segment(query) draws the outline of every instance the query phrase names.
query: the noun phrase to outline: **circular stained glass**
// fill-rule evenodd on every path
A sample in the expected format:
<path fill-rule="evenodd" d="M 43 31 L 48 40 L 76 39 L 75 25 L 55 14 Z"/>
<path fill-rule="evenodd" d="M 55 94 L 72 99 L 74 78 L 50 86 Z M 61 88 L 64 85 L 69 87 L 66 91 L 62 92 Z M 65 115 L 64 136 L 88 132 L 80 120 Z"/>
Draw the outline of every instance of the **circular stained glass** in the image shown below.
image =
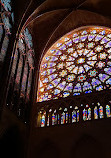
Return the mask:
<path fill-rule="evenodd" d="M 52 47 L 47 51 L 42 60 L 40 68 L 39 80 L 37 96 L 37 101 L 40 102 L 58 98 L 79 95 L 82 93 L 90 93 L 94 91 L 100 91 L 106 89 L 111 89 L 111 29 L 102 27 L 83 27 L 69 33 L 65 35 L 52 45 Z"/>
<path fill-rule="evenodd" d="M 85 63 L 85 58 L 80 58 L 77 60 L 77 64 L 81 64 Z"/>

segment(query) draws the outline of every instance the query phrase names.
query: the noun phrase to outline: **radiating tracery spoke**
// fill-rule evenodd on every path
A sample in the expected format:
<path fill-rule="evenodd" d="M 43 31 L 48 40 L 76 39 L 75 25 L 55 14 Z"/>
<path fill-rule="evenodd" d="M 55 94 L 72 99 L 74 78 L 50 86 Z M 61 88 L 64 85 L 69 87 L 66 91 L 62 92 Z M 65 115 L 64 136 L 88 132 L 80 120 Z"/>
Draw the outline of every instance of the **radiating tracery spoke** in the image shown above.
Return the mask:
<path fill-rule="evenodd" d="M 107 28 L 97 27 L 85 27 L 79 29 L 75 31 L 75 30 L 65 35 L 54 44 L 46 53 L 42 60 L 40 70 L 40 75 L 38 89 L 38 95 L 37 93 L 38 98 L 37 101 L 41 102 L 53 99 L 57 99 L 61 97 L 67 97 L 73 95 L 79 95 L 82 93 L 90 93 L 94 91 L 100 91 L 106 89 L 110 89 L 111 81 L 111 61 L 110 63 L 111 57 L 111 30 Z"/>

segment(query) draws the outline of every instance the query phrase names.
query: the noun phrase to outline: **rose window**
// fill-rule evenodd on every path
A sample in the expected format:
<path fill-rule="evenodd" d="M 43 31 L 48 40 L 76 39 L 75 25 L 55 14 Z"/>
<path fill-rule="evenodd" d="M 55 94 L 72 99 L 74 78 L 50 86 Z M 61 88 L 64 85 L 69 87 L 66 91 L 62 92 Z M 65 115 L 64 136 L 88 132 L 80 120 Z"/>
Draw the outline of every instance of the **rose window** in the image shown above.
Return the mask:
<path fill-rule="evenodd" d="M 100 91 L 108 89 L 111 89 L 111 29 L 102 27 L 83 27 L 76 30 L 75 30 L 65 35 L 61 38 L 55 43 L 52 46 L 46 53 L 43 58 L 41 62 L 38 87 L 37 100 L 39 102 L 45 101 L 53 99 L 58 99 L 62 97 L 64 98 L 65 97 L 79 95 L 82 93 L 92 93 L 96 91 Z"/>

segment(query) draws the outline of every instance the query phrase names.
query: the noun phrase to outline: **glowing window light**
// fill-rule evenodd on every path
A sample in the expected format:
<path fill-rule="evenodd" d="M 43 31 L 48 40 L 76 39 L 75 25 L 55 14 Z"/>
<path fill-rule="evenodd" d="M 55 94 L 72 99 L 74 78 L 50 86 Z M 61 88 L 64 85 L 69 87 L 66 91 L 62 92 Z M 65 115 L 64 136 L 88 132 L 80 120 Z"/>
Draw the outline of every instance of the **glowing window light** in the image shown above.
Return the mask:
<path fill-rule="evenodd" d="M 63 112 L 61 116 L 61 124 L 65 124 L 65 113 Z"/>
<path fill-rule="evenodd" d="M 102 118 L 104 117 L 103 112 L 103 107 L 101 105 L 99 108 L 99 117 Z"/>
<path fill-rule="evenodd" d="M 68 112 L 66 112 L 66 123 L 68 123 Z"/>
<path fill-rule="evenodd" d="M 87 109 L 84 109 L 83 112 L 83 120 L 86 121 L 87 119 Z"/>
<path fill-rule="evenodd" d="M 85 58 L 80 58 L 77 60 L 77 64 L 81 64 L 85 63 Z"/>
<path fill-rule="evenodd" d="M 75 107 L 76 111 L 78 108 L 76 105 Z"/>
<path fill-rule="evenodd" d="M 64 110 L 66 113 L 67 109 L 67 108 L 65 108 Z"/>
<path fill-rule="evenodd" d="M 38 95 L 37 93 L 38 98 L 37 102 L 47 101 L 47 100 L 63 98 L 68 97 L 73 94 L 73 96 L 78 95 L 82 93 L 91 93 L 95 91 L 101 91 L 105 89 L 106 89 L 106 87 L 110 89 L 111 84 L 111 74 L 110 70 L 111 64 L 109 64 L 111 58 L 110 55 L 111 43 L 111 39 L 107 36 L 111 33 L 111 29 L 102 27 L 94 27 L 90 26 L 92 27 L 86 27 L 78 28 L 78 30 L 74 30 L 71 32 L 65 35 L 52 45 L 52 47 L 47 51 L 42 60 L 40 68 L 40 72 L 45 72 L 45 73 L 47 77 L 47 82 L 43 82 L 44 74 L 41 73 L 40 76 L 39 80 L 42 84 L 43 86 L 41 88 L 44 91 L 40 91 L 40 83 L 39 82 L 38 89 Z M 42 96 L 47 93 L 48 94 L 47 98 Z M 49 91 L 49 88 L 51 84 L 51 91 Z M 73 43 L 75 46 L 77 47 L 73 47 Z M 70 39 L 68 40 L 63 40 L 65 39 Z M 86 34 L 82 33 L 85 32 Z M 107 62 L 104 61 L 107 60 Z M 93 33 L 96 32 L 95 34 Z M 103 32 L 105 33 L 100 33 Z M 75 35 L 77 36 L 72 36 Z M 47 67 L 50 66 L 52 67 Z M 76 80 L 76 85 L 75 83 Z"/>
<path fill-rule="evenodd" d="M 106 105 L 106 116 L 107 118 L 111 117 L 110 108 L 110 106 L 108 105 Z"/>
<path fill-rule="evenodd" d="M 91 108 L 88 108 L 88 118 L 86 119 L 91 120 Z"/>
<path fill-rule="evenodd" d="M 53 112 L 52 117 L 52 125 L 55 125 L 55 114 Z"/>
<path fill-rule="evenodd" d="M 37 121 L 37 127 L 41 127 L 41 121 L 42 111 L 40 111 L 38 112 Z"/>
<path fill-rule="evenodd" d="M 97 106 L 95 106 L 94 111 L 94 119 L 98 119 L 98 110 Z"/>
<path fill-rule="evenodd" d="M 41 127 L 45 127 L 45 121 L 46 113 L 44 112 L 41 116 Z"/>
<path fill-rule="evenodd" d="M 72 113 L 72 123 L 76 122 L 76 110 L 73 110 Z"/>
<path fill-rule="evenodd" d="M 77 110 L 77 122 L 79 122 L 79 110 Z"/>

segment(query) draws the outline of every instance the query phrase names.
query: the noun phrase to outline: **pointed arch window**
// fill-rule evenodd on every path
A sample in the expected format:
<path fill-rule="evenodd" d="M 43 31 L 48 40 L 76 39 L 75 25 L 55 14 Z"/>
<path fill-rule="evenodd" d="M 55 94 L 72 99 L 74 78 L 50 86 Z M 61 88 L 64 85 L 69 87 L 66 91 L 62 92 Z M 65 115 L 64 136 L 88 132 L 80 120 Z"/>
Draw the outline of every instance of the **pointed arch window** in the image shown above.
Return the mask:
<path fill-rule="evenodd" d="M 68 112 L 64 113 L 66 114 L 66 123 L 68 123 L 68 120 L 69 116 Z"/>
<path fill-rule="evenodd" d="M 91 108 L 88 108 L 88 120 L 91 120 Z"/>
<path fill-rule="evenodd" d="M 87 109 L 84 109 L 83 112 L 83 120 L 86 121 L 87 119 Z"/>
<path fill-rule="evenodd" d="M 79 109 L 77 109 L 77 122 L 79 122 Z"/>
<path fill-rule="evenodd" d="M 111 105 L 106 105 L 106 116 L 107 118 L 111 117 L 110 106 Z"/>
<path fill-rule="evenodd" d="M 82 94 L 83 93 L 91 93 L 97 91 L 101 91 L 105 89 L 109 89 L 111 86 L 111 63 L 110 59 L 111 47 L 111 29 L 102 27 L 98 27 L 89 26 L 80 28 L 77 29 L 72 31 L 65 35 L 52 45 L 52 46 L 45 54 L 41 61 L 39 79 L 37 97 L 37 101 L 40 102 L 46 101 L 54 99 L 65 98 L 69 96 L 73 96 Z"/>
<path fill-rule="evenodd" d="M 79 120 L 79 110 L 77 106 L 75 106 L 74 110 L 72 112 L 72 123 L 80 121 Z"/>
<path fill-rule="evenodd" d="M 103 110 L 103 106 L 100 106 L 99 109 L 99 118 L 101 118 L 99 119 L 104 118 Z"/>
<path fill-rule="evenodd" d="M 45 127 L 45 122 L 46 116 L 46 112 L 43 112 L 41 115 L 41 127 Z"/>
<path fill-rule="evenodd" d="M 72 113 L 72 123 L 76 122 L 76 110 L 73 110 Z"/>
<path fill-rule="evenodd" d="M 58 123 L 57 120 L 58 120 L 57 117 L 58 117 L 57 110 L 55 109 L 52 115 L 52 125 L 56 125 Z"/>
<path fill-rule="evenodd" d="M 52 125 L 55 125 L 55 114 L 53 112 L 52 117 Z"/>
<path fill-rule="evenodd" d="M 62 112 L 61 117 L 61 124 L 65 124 L 65 112 Z"/>
<path fill-rule="evenodd" d="M 87 104 L 85 108 L 83 110 L 83 119 L 84 121 L 89 120 L 91 120 L 91 109 L 88 104 Z"/>
<path fill-rule="evenodd" d="M 94 108 L 94 119 L 98 119 L 98 107 L 96 105 Z"/>
<path fill-rule="evenodd" d="M 17 89 L 17 86 L 20 81 L 21 78 L 21 85 L 20 89 L 21 87 L 21 92 L 20 96 L 25 96 L 26 99 L 29 100 L 31 88 L 33 74 L 34 64 L 34 52 L 32 40 L 32 37 L 28 29 L 26 28 L 20 33 L 19 38 L 16 44 L 16 48 L 15 51 L 12 56 L 13 61 L 12 68 L 11 76 L 12 78 L 15 74 L 16 75 L 15 85 Z M 16 72 L 16 68 L 17 64 L 18 64 L 17 72 L 17 76 L 15 73 Z M 18 53 L 20 57 L 19 60 L 19 62 L 18 59 Z M 18 61 L 18 63 L 16 62 Z M 22 77 L 21 75 L 22 73 Z"/>

